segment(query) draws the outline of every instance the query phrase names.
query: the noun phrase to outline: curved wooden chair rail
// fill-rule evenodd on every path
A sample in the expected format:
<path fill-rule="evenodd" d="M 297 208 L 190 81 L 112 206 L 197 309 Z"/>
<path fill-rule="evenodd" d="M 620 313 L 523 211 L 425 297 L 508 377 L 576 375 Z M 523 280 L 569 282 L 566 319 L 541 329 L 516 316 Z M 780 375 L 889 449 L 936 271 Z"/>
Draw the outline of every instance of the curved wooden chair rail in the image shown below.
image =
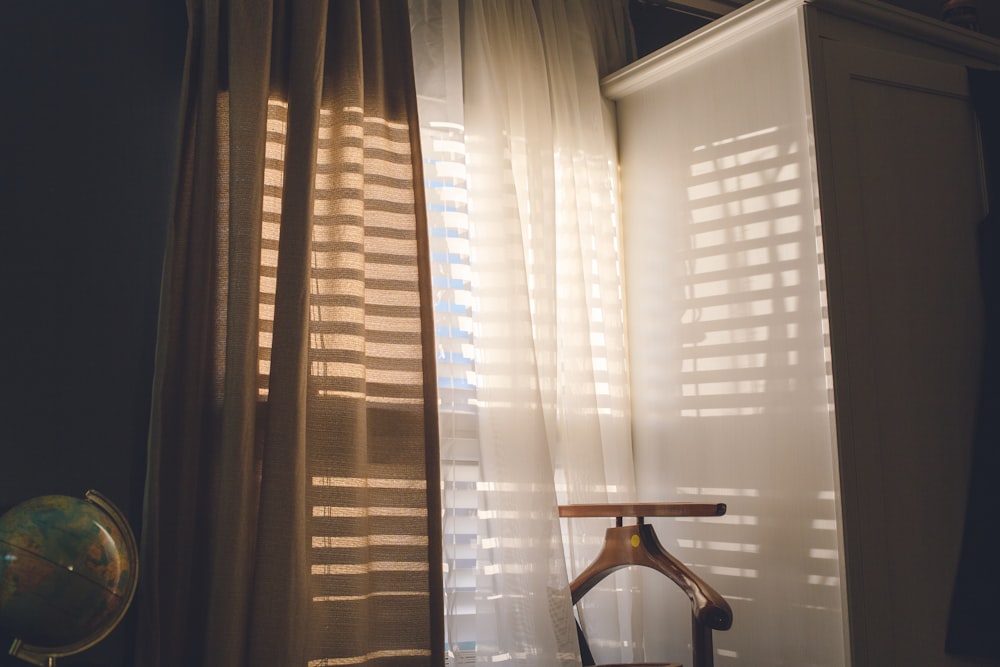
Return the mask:
<path fill-rule="evenodd" d="M 693 667 L 713 667 L 712 630 L 729 630 L 733 620 L 731 608 L 720 594 L 667 551 L 659 542 L 651 525 L 644 523 L 644 517 L 693 517 L 723 516 L 727 510 L 725 504 L 686 503 L 621 503 L 611 504 L 560 505 L 559 510 L 560 517 L 571 518 L 594 517 L 614 517 L 617 526 L 607 529 L 603 547 L 595 559 L 570 585 L 573 604 L 612 572 L 630 566 L 643 566 L 661 572 L 685 592 L 692 605 L 692 625 Z M 623 517 L 634 517 L 638 520 L 633 525 L 623 526 Z M 677 663 L 642 663 L 648 665 L 677 665 Z M 604 667 L 624 667 L 608 665 Z"/>

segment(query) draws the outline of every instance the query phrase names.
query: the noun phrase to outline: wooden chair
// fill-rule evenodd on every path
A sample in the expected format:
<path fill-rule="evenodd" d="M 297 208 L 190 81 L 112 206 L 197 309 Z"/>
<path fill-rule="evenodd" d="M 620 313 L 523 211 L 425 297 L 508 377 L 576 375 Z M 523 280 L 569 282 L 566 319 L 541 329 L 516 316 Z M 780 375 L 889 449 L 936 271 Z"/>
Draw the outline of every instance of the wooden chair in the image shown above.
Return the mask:
<path fill-rule="evenodd" d="M 714 667 L 712 631 L 730 629 L 733 618 L 730 606 L 721 595 L 663 548 L 656 536 L 652 526 L 644 523 L 644 517 L 671 517 L 720 516 L 726 513 L 726 504 L 680 503 L 620 503 L 616 504 L 579 504 L 559 506 L 559 516 L 569 518 L 596 517 L 615 517 L 617 526 L 607 529 L 602 549 L 596 558 L 571 584 L 572 603 L 576 603 L 601 580 L 614 571 L 633 565 L 648 567 L 661 572 L 682 589 L 692 603 L 692 627 L 693 667 Z M 650 667 L 681 667 L 679 662 L 660 663 L 630 663 Z M 593 659 L 587 660 L 590 652 L 581 633 L 581 650 L 585 657 L 584 665 L 593 664 Z M 636 524 L 625 526 L 622 519 L 627 516 L 637 518 Z M 625 665 L 604 665 L 601 667 L 628 667 Z"/>

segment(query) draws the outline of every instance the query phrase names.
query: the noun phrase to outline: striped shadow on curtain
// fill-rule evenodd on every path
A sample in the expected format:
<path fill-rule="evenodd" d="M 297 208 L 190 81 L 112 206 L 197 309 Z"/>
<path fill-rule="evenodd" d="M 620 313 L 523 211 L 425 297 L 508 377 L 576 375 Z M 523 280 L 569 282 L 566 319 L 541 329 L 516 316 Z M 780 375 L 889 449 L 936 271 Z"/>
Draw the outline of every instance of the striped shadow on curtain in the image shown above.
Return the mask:
<path fill-rule="evenodd" d="M 311 624 L 315 629 L 308 667 L 369 663 L 408 657 L 426 661 L 432 651 L 407 629 L 415 618 L 429 619 L 429 547 L 422 335 L 410 130 L 407 124 L 366 115 L 361 107 L 321 108 L 319 118 L 309 289 L 308 454 Z M 265 401 L 268 391 L 281 213 L 281 192 L 288 107 L 274 98 L 269 102 L 262 229 L 258 393 Z M 353 623 L 366 619 L 382 632 L 357 642 L 356 632 L 340 632 L 348 618 Z"/>
<path fill-rule="evenodd" d="M 251 4 L 188 0 L 190 32 L 185 78 L 179 177 L 164 277 L 149 448 L 136 663 L 148 667 L 320 667 L 330 665 L 443 665 L 440 484 L 429 260 L 406 3 L 371 0 L 279 0 Z"/>

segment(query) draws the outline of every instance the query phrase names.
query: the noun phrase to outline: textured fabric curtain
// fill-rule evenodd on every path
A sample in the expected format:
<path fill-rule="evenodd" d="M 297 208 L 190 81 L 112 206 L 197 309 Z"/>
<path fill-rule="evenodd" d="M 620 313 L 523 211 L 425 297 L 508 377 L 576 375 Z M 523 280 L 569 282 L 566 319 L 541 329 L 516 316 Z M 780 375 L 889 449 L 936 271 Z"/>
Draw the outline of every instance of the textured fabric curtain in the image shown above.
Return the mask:
<path fill-rule="evenodd" d="M 442 665 L 439 479 L 427 246 L 406 2 L 284 1 L 253 3 L 189 0 L 189 43 L 184 88 L 180 172 L 163 285 L 142 545 L 142 582 L 137 663 L 147 667 L 188 665 L 285 667 L 351 664 Z"/>
<path fill-rule="evenodd" d="M 531 665 L 539 656 L 554 665 L 575 663 L 576 633 L 568 605 L 562 529 L 557 516 L 556 502 L 630 501 L 634 489 L 626 389 L 622 297 L 618 259 L 614 133 L 599 92 L 598 74 L 584 2 L 465 2 L 463 63 L 472 265 L 477 310 L 473 313 L 482 464 L 484 519 L 478 606 L 480 652 L 510 654 Z M 580 569 L 595 555 L 606 525 L 601 522 L 573 521 L 565 541 L 573 571 Z M 604 611 L 604 625 L 582 621 L 595 653 L 632 633 L 619 631 L 615 596 L 593 595 L 606 603 L 590 611 Z"/>
<path fill-rule="evenodd" d="M 462 1 L 461 80 L 449 76 L 449 41 L 458 37 L 421 27 L 424 43 L 415 41 L 419 61 L 440 71 L 420 71 L 422 122 L 434 138 L 447 126 L 452 161 L 435 163 L 464 193 L 437 206 L 450 215 L 467 215 L 471 337 L 462 343 L 473 353 L 478 466 L 474 638 L 477 660 L 531 666 L 580 664 L 568 586 L 569 577 L 595 556 L 608 523 L 588 520 L 560 524 L 557 503 L 634 500 L 634 475 L 630 444 L 617 219 L 618 189 L 613 116 L 600 95 L 598 63 L 609 69 L 625 64 L 627 16 L 624 3 L 511 0 Z M 629 621 L 632 604 L 623 594 L 589 594 L 595 604 L 584 612 L 584 626 L 598 657 L 623 658 L 621 647 L 635 636 L 619 622 Z M 448 617 L 450 640 L 454 643 L 470 637 L 455 614 Z M 458 557 L 448 560 L 449 574 L 456 571 Z M 458 151 L 455 131 L 464 122 Z"/>

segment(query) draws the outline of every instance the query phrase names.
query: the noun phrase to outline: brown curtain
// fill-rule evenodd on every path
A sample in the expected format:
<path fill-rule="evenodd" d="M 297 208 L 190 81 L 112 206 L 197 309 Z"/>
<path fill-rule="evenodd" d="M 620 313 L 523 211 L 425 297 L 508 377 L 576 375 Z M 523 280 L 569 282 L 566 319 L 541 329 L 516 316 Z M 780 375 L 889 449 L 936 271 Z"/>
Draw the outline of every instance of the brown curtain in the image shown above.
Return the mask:
<path fill-rule="evenodd" d="M 189 38 L 184 90 L 180 171 L 163 285 L 143 530 L 137 664 L 147 667 L 287 667 L 353 664 L 443 665 L 440 519 L 435 382 L 426 231 L 406 1 L 188 0 Z"/>

